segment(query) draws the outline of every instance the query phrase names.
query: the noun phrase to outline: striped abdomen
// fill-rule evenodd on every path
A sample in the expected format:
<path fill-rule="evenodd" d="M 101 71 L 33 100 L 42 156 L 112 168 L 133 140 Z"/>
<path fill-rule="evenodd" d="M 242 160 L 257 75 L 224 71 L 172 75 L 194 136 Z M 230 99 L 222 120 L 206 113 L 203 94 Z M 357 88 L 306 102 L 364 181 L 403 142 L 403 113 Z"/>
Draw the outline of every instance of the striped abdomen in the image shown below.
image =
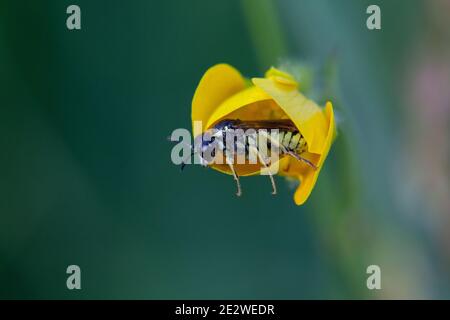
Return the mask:
<path fill-rule="evenodd" d="M 233 131 L 229 137 L 230 132 L 226 129 L 222 131 L 223 144 L 221 150 L 225 151 L 230 140 L 234 137 L 234 143 L 233 148 L 229 148 L 238 154 L 244 152 L 247 159 L 250 151 L 250 146 L 256 147 L 257 151 L 261 149 L 261 141 L 267 142 L 266 149 L 270 155 L 272 148 L 272 143 L 268 136 L 270 134 L 270 130 L 263 130 L 259 129 L 255 131 L 257 135 L 240 135 Z M 278 142 L 279 146 L 278 151 L 280 155 L 292 152 L 299 155 L 306 151 L 307 151 L 307 145 L 303 136 L 297 131 L 288 131 L 282 130 L 278 132 Z M 262 133 L 266 136 L 261 137 Z M 257 142 L 254 142 L 256 138 Z M 266 131 L 268 135 L 265 134 Z"/>
<path fill-rule="evenodd" d="M 297 131 L 280 131 L 279 137 L 280 143 L 286 150 L 291 151 L 297 154 L 301 154 L 307 150 L 307 145 L 305 140 L 303 136 Z"/>

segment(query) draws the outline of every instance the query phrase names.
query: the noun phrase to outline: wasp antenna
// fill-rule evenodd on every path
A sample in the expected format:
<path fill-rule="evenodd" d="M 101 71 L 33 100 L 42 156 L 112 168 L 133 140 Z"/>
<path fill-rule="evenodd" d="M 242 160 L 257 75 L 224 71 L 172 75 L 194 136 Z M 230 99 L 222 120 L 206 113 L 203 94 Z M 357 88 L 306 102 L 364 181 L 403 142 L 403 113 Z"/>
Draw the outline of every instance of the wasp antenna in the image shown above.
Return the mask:
<path fill-rule="evenodd" d="M 186 165 L 188 160 L 197 153 L 199 153 L 193 149 L 191 145 L 191 152 L 188 156 L 187 155 L 181 163 L 181 171 L 183 171 L 183 170 Z M 191 163 L 190 161 L 189 163 Z"/>

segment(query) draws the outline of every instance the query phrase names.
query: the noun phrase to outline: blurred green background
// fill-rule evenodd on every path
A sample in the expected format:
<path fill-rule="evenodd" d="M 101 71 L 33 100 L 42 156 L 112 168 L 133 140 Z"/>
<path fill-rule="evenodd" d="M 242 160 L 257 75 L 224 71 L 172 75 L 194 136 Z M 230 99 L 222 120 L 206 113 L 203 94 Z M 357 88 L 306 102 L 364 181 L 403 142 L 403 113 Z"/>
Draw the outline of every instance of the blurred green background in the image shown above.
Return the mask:
<path fill-rule="evenodd" d="M 98 0 L 0 1 L 0 298 L 77 299 L 95 298 L 188 299 L 450 298 L 450 236 L 449 145 L 450 93 L 450 1 L 265 0 L 229 1 L 194 0 L 190 1 Z M 170 160 L 171 143 L 165 138 L 176 128 L 190 128 L 190 104 L 196 85 L 207 68 L 219 62 L 231 63 L 247 76 L 260 76 L 270 65 L 299 64 L 316 76 L 310 95 L 319 100 L 329 98 L 335 103 L 339 118 L 339 135 L 308 203 L 300 208 L 292 202 L 293 190 L 284 180 L 278 177 L 279 195 L 272 198 L 269 182 L 261 176 L 242 179 L 244 197 L 235 197 L 235 185 L 231 177 L 197 167 L 189 167 L 182 173 Z M 69 31 L 66 27 L 66 9 L 72 3 L 82 7 L 82 31 Z M 82 267 L 82 291 L 66 289 L 66 267 L 72 263 Z M 366 268 L 373 263 L 382 267 L 382 289 L 371 291 L 366 288 Z M 379 4 L 382 14 L 382 31 L 369 31 L 366 26 L 368 4 Z"/>

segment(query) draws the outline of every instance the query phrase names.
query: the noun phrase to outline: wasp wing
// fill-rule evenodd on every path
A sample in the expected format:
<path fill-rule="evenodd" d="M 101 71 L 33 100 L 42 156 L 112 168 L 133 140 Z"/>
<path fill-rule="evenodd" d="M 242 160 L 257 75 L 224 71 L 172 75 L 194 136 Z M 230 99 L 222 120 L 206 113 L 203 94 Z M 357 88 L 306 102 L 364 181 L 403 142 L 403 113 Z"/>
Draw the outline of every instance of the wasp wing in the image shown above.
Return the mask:
<path fill-rule="evenodd" d="M 265 129 L 269 130 L 276 129 L 283 131 L 298 132 L 298 129 L 290 119 L 281 119 L 277 120 L 252 120 L 248 121 L 246 120 L 242 120 L 234 121 L 233 126 L 234 129 L 242 129 L 244 130 L 253 129 L 257 130 L 261 129 Z"/>

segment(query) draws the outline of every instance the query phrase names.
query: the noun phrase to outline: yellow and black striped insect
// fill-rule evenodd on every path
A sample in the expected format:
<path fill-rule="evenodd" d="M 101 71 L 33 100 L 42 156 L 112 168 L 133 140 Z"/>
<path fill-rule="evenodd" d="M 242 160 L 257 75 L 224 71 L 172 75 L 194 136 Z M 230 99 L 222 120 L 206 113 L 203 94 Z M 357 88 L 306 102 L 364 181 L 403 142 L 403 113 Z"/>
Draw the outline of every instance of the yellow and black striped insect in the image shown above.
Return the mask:
<path fill-rule="evenodd" d="M 222 153 L 226 163 L 229 167 L 237 184 L 237 195 L 240 196 L 242 192 L 238 174 L 235 169 L 236 157 L 240 156 L 246 160 L 257 159 L 261 165 L 267 168 L 271 165 L 270 160 L 273 152 L 276 152 L 278 156 L 290 156 L 305 163 L 315 169 L 317 168 L 312 162 L 301 155 L 308 150 L 307 142 L 290 119 L 270 120 L 255 120 L 247 121 L 236 119 L 226 119 L 220 121 L 211 128 L 195 139 L 194 145 L 191 149 L 191 156 L 197 154 L 200 156 L 202 165 L 206 166 L 210 165 L 215 158 L 218 151 Z M 277 193 L 276 185 L 272 173 L 268 172 L 272 187 L 272 195 Z M 182 162 L 182 169 L 186 163 Z M 265 145 L 260 145 L 263 140 Z M 277 134 L 272 135 L 273 131 Z"/>

